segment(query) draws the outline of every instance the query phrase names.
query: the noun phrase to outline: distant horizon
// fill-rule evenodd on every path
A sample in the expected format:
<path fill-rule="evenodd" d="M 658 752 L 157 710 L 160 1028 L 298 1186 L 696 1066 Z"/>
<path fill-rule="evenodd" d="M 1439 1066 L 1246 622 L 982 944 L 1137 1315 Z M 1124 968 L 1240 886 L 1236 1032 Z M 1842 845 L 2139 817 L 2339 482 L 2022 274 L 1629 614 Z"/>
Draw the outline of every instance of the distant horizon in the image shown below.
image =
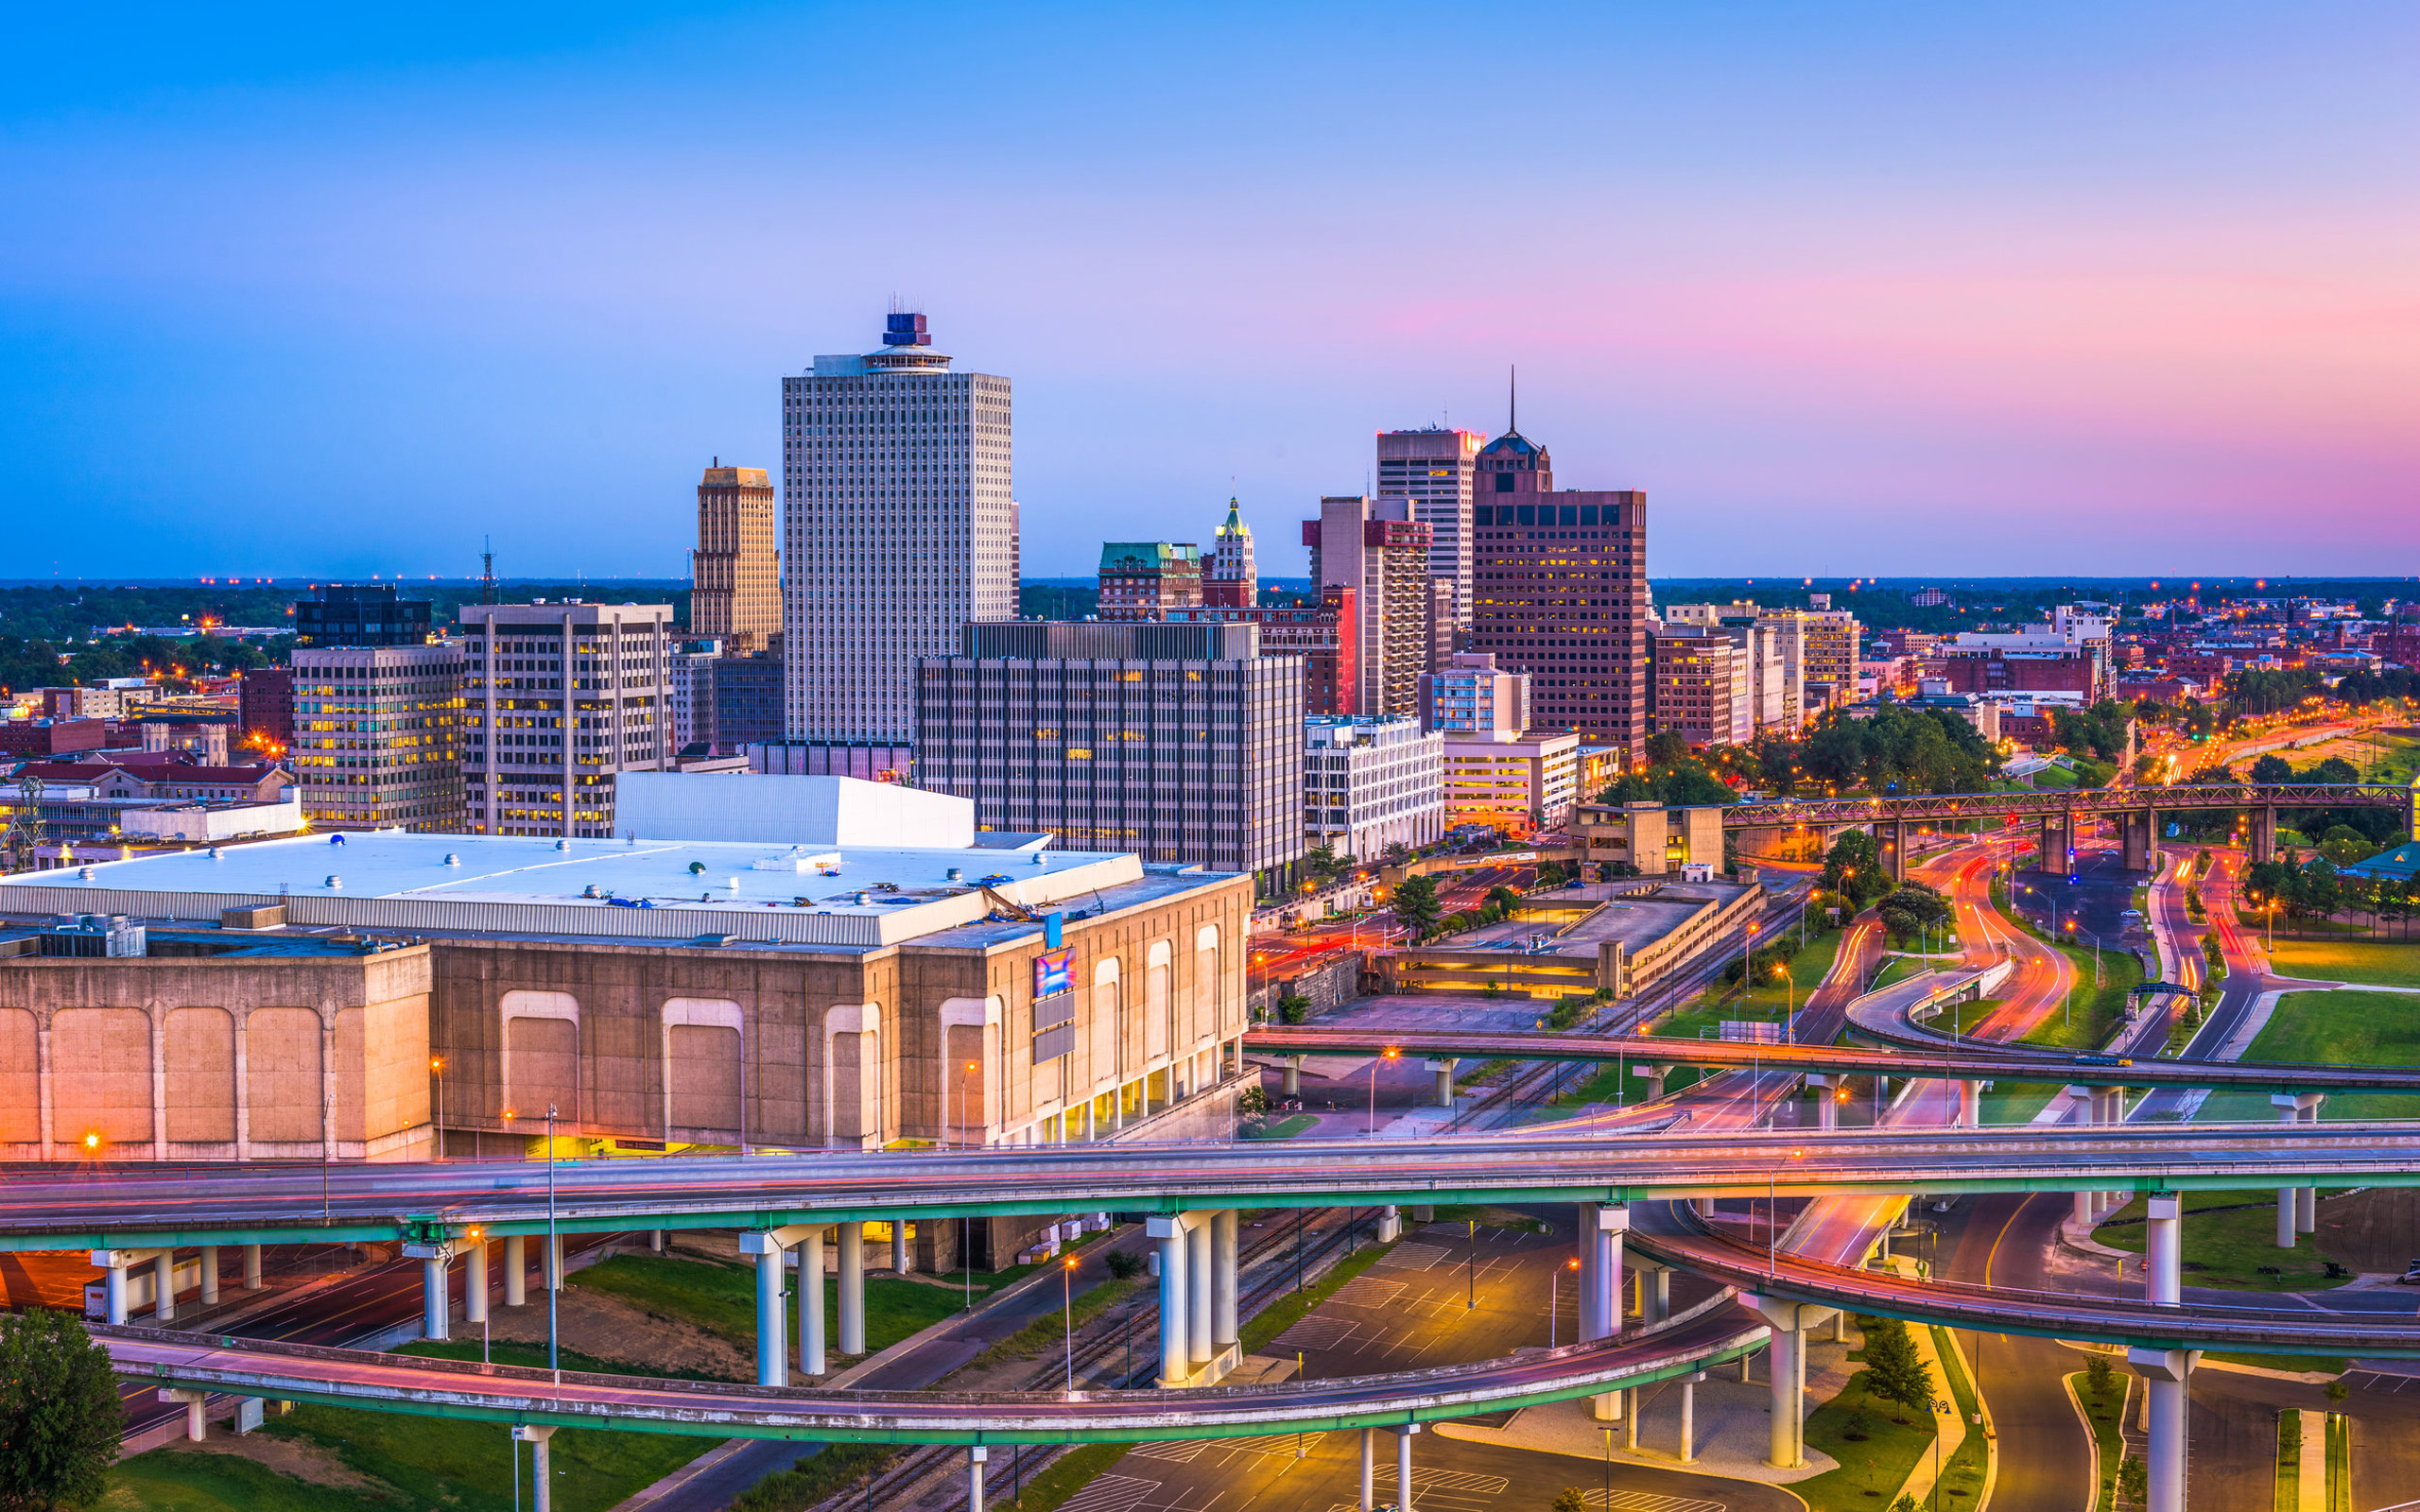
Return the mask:
<path fill-rule="evenodd" d="M 1856 592 L 1858 585 L 1886 589 L 2030 587 L 2049 585 L 2164 587 L 2169 585 L 2224 586 L 2301 583 L 2329 585 L 2420 585 L 2420 575 L 2376 576 L 2340 573 L 2243 573 L 2228 574 L 2192 573 L 2123 575 L 1872 576 L 1743 575 L 1649 576 L 1650 584 L 1773 586 L 1822 592 Z M 199 577 L 118 576 L 0 578 L 0 590 L 77 586 L 135 588 L 310 588 L 329 584 L 458 588 L 482 585 L 481 576 L 332 574 Z M 688 576 L 584 575 L 568 572 L 496 576 L 495 585 L 562 587 L 622 584 L 688 589 L 695 580 Z M 1021 576 L 1020 585 L 1062 587 L 1089 586 L 1098 582 L 1094 575 Z M 1257 580 L 1263 586 L 1308 586 L 1308 577 L 1263 574 Z"/>

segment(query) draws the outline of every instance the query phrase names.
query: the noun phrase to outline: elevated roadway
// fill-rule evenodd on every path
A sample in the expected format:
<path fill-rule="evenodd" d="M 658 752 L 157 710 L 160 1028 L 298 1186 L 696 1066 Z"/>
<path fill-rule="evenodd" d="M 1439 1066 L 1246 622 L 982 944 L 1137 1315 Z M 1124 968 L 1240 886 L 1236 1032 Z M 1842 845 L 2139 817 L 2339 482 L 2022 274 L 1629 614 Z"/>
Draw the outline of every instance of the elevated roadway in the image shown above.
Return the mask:
<path fill-rule="evenodd" d="M 1897 1039 L 1907 1049 L 1737 1041 L 1654 1036 L 1582 1036 L 1534 1032 L 1489 1033 L 1291 1028 L 1253 1030 L 1244 1041 L 1248 1053 L 1365 1056 L 1392 1049 L 1405 1056 L 1488 1059 L 1615 1062 L 1969 1080 L 2004 1079 L 2014 1075 L 2082 1085 L 2288 1091 L 2377 1091 L 2420 1094 L 2420 1069 L 2187 1059 L 2123 1059 L 1908 1031 L 1886 1004 L 1869 1009 L 1862 999 L 1848 1014 L 1856 1028 Z"/>
<path fill-rule="evenodd" d="M 1100 1145 L 992 1152 L 700 1158 L 674 1162 L 591 1161 L 557 1165 L 552 1205 L 544 1162 L 398 1164 L 345 1168 L 231 1166 L 66 1179 L 20 1171 L 0 1201 L 0 1250 L 112 1248 L 471 1236 L 664 1228 L 743 1228 L 982 1214 L 1464 1202 L 1615 1202 L 1718 1195 L 1818 1195 L 1898 1192 L 2238 1190 L 2286 1185 L 2420 1185 L 2420 1123 L 2159 1126 L 1694 1132 L 1685 1123 L 1659 1134 L 1577 1135 L 1547 1128 L 1416 1140 L 1290 1142 L 1282 1151 L 1256 1144 Z"/>

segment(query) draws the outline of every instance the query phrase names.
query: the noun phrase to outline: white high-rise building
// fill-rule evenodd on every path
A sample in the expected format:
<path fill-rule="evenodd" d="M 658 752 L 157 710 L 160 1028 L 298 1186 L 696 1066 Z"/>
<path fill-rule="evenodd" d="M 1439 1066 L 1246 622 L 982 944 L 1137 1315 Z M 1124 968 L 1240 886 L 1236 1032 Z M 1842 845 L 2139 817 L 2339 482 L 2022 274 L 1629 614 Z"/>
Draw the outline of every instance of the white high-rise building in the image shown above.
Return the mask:
<path fill-rule="evenodd" d="M 1424 429 L 1379 433 L 1376 442 L 1377 490 L 1379 496 L 1412 500 L 1412 518 L 1431 526 L 1428 575 L 1452 579 L 1456 589 L 1456 625 L 1466 629 L 1471 625 L 1473 597 L 1472 515 L 1476 457 L 1486 438 L 1476 432 L 1432 427 Z"/>
<path fill-rule="evenodd" d="M 893 313 L 881 350 L 862 355 L 817 355 L 810 372 L 783 380 L 785 538 L 782 564 L 788 740 L 819 747 L 877 747 L 904 757 L 915 731 L 917 659 L 957 655 L 961 625 L 1014 617 L 1019 576 L 1018 508 L 1012 498 L 1011 383 L 1006 377 L 951 370 L 951 358 L 932 351 L 923 315 Z M 847 770 L 846 760 L 801 766 L 803 770 Z"/>

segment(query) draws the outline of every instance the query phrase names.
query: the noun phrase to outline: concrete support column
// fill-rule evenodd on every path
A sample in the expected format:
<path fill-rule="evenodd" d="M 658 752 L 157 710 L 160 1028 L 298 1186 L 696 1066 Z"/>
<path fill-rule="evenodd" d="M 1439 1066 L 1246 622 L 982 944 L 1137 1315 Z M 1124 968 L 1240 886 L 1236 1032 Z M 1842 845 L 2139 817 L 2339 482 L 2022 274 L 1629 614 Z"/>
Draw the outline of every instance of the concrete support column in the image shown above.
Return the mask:
<path fill-rule="evenodd" d="M 912 1253 L 909 1245 L 908 1219 L 900 1218 L 892 1220 L 890 1238 L 890 1263 L 892 1271 L 901 1275 L 908 1274 L 913 1268 Z"/>
<path fill-rule="evenodd" d="M 1217 1211 L 1210 1225 L 1211 1278 L 1211 1344 L 1214 1354 L 1238 1342 L 1236 1267 L 1237 1261 L 1238 1214 L 1234 1209 Z"/>
<path fill-rule="evenodd" d="M 2148 1480 L 2146 1512 L 2186 1512 L 2187 1426 L 2190 1373 L 2200 1357 L 2200 1350 L 2154 1349 L 2129 1349 L 2127 1361 L 2146 1381 L 2148 1388 Z"/>
<path fill-rule="evenodd" d="M 1958 1107 L 1956 1118 L 1957 1126 L 1975 1127 L 1979 1125 L 1979 1101 L 1981 1082 L 1969 1078 L 1958 1081 Z"/>
<path fill-rule="evenodd" d="M 243 1246 L 244 1290 L 256 1292 L 264 1288 L 262 1271 L 262 1246 L 255 1244 Z"/>
<path fill-rule="evenodd" d="M 1397 1512 L 1413 1512 L 1411 1449 L 1413 1436 L 1419 1432 L 1419 1424 L 1411 1423 L 1389 1430 L 1397 1437 L 1397 1469 L 1398 1494 L 1396 1502 Z"/>
<path fill-rule="evenodd" d="M 2170 1307 L 2181 1306 L 2181 1197 L 2173 1193 L 2152 1193 L 2148 1199 L 2148 1228 L 2146 1252 L 2146 1297 L 2152 1305 Z"/>
<path fill-rule="evenodd" d="M 800 1370 L 804 1377 L 820 1377 L 827 1373 L 824 1307 L 823 1258 L 824 1229 L 815 1227 L 803 1235 L 797 1245 Z"/>
<path fill-rule="evenodd" d="M 1358 1512 L 1374 1512 L 1374 1429 L 1363 1428 L 1360 1435 Z"/>
<path fill-rule="evenodd" d="M 1634 1452 L 1639 1447 L 1641 1400 L 1638 1387 L 1631 1387 L 1622 1392 L 1623 1449 Z"/>
<path fill-rule="evenodd" d="M 787 1384 L 787 1331 L 784 1287 L 785 1252 L 766 1235 L 745 1235 L 742 1240 L 761 1239 L 766 1242 L 756 1250 L 756 1331 L 758 1384 L 779 1388 Z"/>
<path fill-rule="evenodd" d="M 199 1263 L 200 1306 L 216 1306 L 219 1299 L 219 1253 L 216 1246 L 205 1245 L 199 1252 Z"/>
<path fill-rule="evenodd" d="M 1830 1131 L 1838 1128 L 1839 1101 L 1835 1090 L 1839 1078 L 1829 1074 L 1814 1074 L 1806 1076 L 1806 1084 L 1813 1093 L 1817 1126 L 1820 1130 Z"/>
<path fill-rule="evenodd" d="M 562 1291 L 565 1272 L 564 1263 L 565 1238 L 559 1231 L 542 1245 L 546 1268 L 545 1284 L 547 1291 Z"/>
<path fill-rule="evenodd" d="M 987 1499 L 985 1475 L 988 1447 L 980 1444 L 969 1447 L 969 1512 L 985 1512 Z"/>
<path fill-rule="evenodd" d="M 1184 1385 L 1190 1372 L 1190 1355 L 1185 1337 L 1187 1307 L 1185 1269 L 1186 1246 L 1182 1215 L 1157 1215 L 1147 1218 L 1147 1235 L 1158 1243 L 1161 1334 L 1160 1366 L 1157 1384 L 1164 1388 Z"/>
<path fill-rule="evenodd" d="M 1283 1072 L 1282 1095 L 1288 1098 L 1298 1097 L 1300 1093 L 1300 1073 L 1304 1057 L 1300 1056 L 1289 1056 L 1287 1060 Z"/>
<path fill-rule="evenodd" d="M 1210 1225 L 1207 1213 L 1189 1214 L 1186 1240 L 1186 1335 L 1190 1368 L 1197 1369 L 1209 1364 L 1216 1352 L 1212 1341 L 1212 1251 Z"/>
<path fill-rule="evenodd" d="M 649 1230 L 649 1247 L 651 1253 L 662 1255 L 666 1249 L 666 1230 L 660 1228 Z"/>
<path fill-rule="evenodd" d="M 448 1338 L 450 1314 L 449 1277 L 450 1256 L 441 1254 L 423 1258 L 424 1337 L 433 1341 L 442 1341 Z"/>
<path fill-rule="evenodd" d="M 531 1445 L 531 1471 L 534 1488 L 533 1512 L 551 1512 L 551 1483 L 550 1440 L 555 1430 L 554 1426 L 522 1424 L 512 1428 L 513 1436 Z"/>
<path fill-rule="evenodd" d="M 174 1249 L 162 1249 L 154 1260 L 155 1292 L 155 1321 L 164 1326 L 173 1321 L 176 1315 L 174 1268 Z"/>
<path fill-rule="evenodd" d="M 1890 826 L 1891 835 L 1889 843 L 1891 874 L 1894 882 L 1904 882 L 1906 873 L 1906 843 L 1907 830 L 1904 822 L 1894 822 Z"/>
<path fill-rule="evenodd" d="M 2100 1104 L 2097 1089 L 2071 1084 L 2066 1090 L 2076 1123 L 2082 1126 L 2090 1128 L 2097 1124 Z M 2079 1189 L 2073 1193 L 2073 1220 L 2080 1225 L 2089 1225 L 2099 1212 L 2098 1194 L 2088 1190 Z"/>
<path fill-rule="evenodd" d="M 484 1240 L 473 1244 L 466 1253 L 465 1273 L 465 1314 L 467 1323 L 485 1323 L 489 1316 L 489 1246 Z"/>
<path fill-rule="evenodd" d="M 1379 1243 L 1391 1243 L 1400 1238 L 1402 1233 L 1402 1219 L 1399 1208 L 1392 1206 L 1382 1208 L 1376 1225 L 1376 1237 Z"/>
<path fill-rule="evenodd" d="M 847 1221 L 837 1226 L 838 1249 L 838 1352 L 846 1357 L 866 1353 L 863 1248 L 863 1223 Z"/>
<path fill-rule="evenodd" d="M 1668 1320 L 1670 1314 L 1670 1269 L 1658 1266 L 1643 1274 L 1645 1322 L 1651 1327 Z"/>
<path fill-rule="evenodd" d="M 521 1235 L 510 1235 L 504 1240 L 505 1302 L 506 1307 L 522 1307 L 527 1303 L 527 1270 L 526 1238 Z"/>
<path fill-rule="evenodd" d="M 1770 1368 L 1772 1400 L 1768 1465 L 1783 1469 L 1798 1468 L 1804 1463 L 1799 1445 L 1803 1402 L 1800 1364 L 1805 1335 L 1800 1328 L 1774 1323 L 1771 1332 Z"/>
<path fill-rule="evenodd" d="M 206 1401 L 209 1392 L 196 1388 L 158 1387 L 157 1398 L 164 1402 L 182 1403 L 185 1408 L 187 1439 L 197 1443 L 207 1441 Z"/>
<path fill-rule="evenodd" d="M 1694 1397 L 1695 1385 L 1706 1377 L 1703 1370 L 1682 1378 L 1680 1384 L 1680 1426 L 1678 1447 L 1678 1458 L 1682 1464 L 1694 1463 L 1696 1458 L 1694 1452 Z"/>
<path fill-rule="evenodd" d="M 115 1264 L 107 1268 L 105 1280 L 105 1319 L 112 1325 L 125 1325 L 128 1320 L 127 1280 L 127 1265 Z"/>
<path fill-rule="evenodd" d="M 2295 1224 L 2298 1234 L 2310 1234 L 2315 1232 L 2315 1188 L 2307 1186 L 2296 1189 L 2295 1214 Z"/>
<path fill-rule="evenodd" d="M 1454 1074 L 1459 1060 L 1455 1058 L 1431 1058 L 1425 1063 L 1435 1075 L 1434 1100 L 1437 1107 L 1451 1108 L 1455 1102 Z"/>

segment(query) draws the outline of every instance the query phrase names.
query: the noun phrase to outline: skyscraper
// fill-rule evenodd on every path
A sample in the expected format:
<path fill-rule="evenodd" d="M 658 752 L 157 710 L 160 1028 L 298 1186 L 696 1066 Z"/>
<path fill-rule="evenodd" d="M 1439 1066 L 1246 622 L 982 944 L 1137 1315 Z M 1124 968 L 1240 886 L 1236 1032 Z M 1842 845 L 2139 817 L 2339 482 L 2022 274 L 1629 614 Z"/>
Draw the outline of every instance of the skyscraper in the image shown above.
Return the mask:
<path fill-rule="evenodd" d="M 1207 607 L 1250 609 L 1257 606 L 1257 579 L 1253 540 L 1250 528 L 1240 521 L 1238 501 L 1231 497 L 1228 516 L 1216 534 L 1207 579 L 1204 584 L 1204 603 Z"/>
<path fill-rule="evenodd" d="M 616 774 L 629 769 L 664 770 L 671 762 L 674 730 L 670 701 L 670 606 L 541 601 L 526 605 L 464 605 L 459 608 L 469 669 L 463 764 L 469 828 L 478 834 L 614 837 Z"/>
<path fill-rule="evenodd" d="M 1018 509 L 1012 498 L 1011 384 L 1005 377 L 952 370 L 950 358 L 932 351 L 924 315 L 893 313 L 879 350 L 863 355 L 818 355 L 809 373 L 784 377 L 785 550 L 782 554 L 787 739 L 817 747 L 876 747 L 891 764 L 904 765 L 915 727 L 915 669 L 919 658 L 956 656 L 962 624 L 1014 617 L 1018 579 Z M 830 769 L 850 768 L 844 752 Z"/>
<path fill-rule="evenodd" d="M 1428 571 L 1429 527 L 1410 518 L 1410 501 L 1399 498 L 1373 500 L 1359 496 L 1323 496 L 1319 517 L 1303 523 L 1303 542 L 1309 550 L 1313 587 L 1346 587 L 1355 590 L 1358 703 L 1348 713 L 1373 716 L 1419 713 L 1418 678 L 1429 667 L 1431 592 Z"/>
<path fill-rule="evenodd" d="M 698 543 L 694 558 L 694 585 L 689 618 L 693 636 L 720 641 L 726 653 L 743 653 L 765 649 L 783 624 L 778 565 L 776 496 L 766 469 L 719 466 L 718 456 L 704 472 L 698 490 Z"/>
<path fill-rule="evenodd" d="M 402 828 L 421 833 L 459 831 L 463 822 L 461 651 L 452 644 L 431 644 L 431 603 L 401 599 L 390 585 L 331 585 L 296 606 L 298 634 L 283 698 L 291 725 L 287 763 L 301 785 L 305 818 L 324 830 Z"/>
<path fill-rule="evenodd" d="M 1410 499 L 1413 519 L 1430 525 L 1429 574 L 1455 583 L 1456 625 L 1467 628 L 1471 622 L 1473 557 L 1471 537 L 1476 456 L 1484 438 L 1478 432 L 1430 427 L 1380 433 L 1376 441 L 1377 490 L 1380 497 Z"/>
<path fill-rule="evenodd" d="M 1509 430 L 1480 451 L 1473 518 L 1473 650 L 1495 653 L 1500 666 L 1531 674 L 1532 720 L 1540 728 L 1577 730 L 1594 743 L 1618 747 L 1630 763 L 1643 759 L 1648 724 L 1646 506 L 1643 493 L 1631 490 L 1554 490 L 1550 455 L 1515 430 Z"/>

